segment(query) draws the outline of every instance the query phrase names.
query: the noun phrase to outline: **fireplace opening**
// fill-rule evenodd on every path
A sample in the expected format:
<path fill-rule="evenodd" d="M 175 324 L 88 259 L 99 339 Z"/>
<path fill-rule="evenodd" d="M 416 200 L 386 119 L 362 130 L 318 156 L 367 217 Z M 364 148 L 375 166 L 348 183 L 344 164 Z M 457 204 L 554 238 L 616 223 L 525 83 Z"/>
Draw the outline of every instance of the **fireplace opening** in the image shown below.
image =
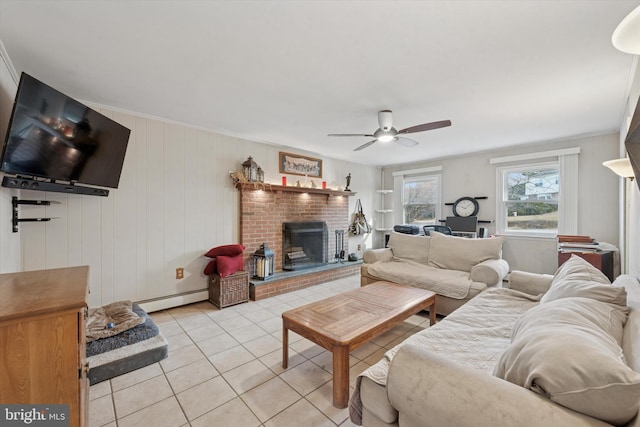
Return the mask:
<path fill-rule="evenodd" d="M 328 228 L 325 222 L 317 221 L 308 221 L 306 222 L 286 222 L 282 224 L 283 270 L 298 270 L 320 266 L 327 263 L 328 243 Z"/>

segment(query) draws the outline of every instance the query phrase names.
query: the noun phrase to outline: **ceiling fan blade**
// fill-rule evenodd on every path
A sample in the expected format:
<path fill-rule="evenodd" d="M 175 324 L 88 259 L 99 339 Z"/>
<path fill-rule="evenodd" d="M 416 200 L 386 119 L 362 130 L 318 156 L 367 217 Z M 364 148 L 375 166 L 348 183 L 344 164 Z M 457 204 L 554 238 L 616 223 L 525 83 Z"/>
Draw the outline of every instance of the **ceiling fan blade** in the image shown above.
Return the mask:
<path fill-rule="evenodd" d="M 353 150 L 355 151 L 359 151 L 364 149 L 368 147 L 374 143 L 377 142 L 377 139 L 372 140 L 360 146 Z"/>
<path fill-rule="evenodd" d="M 414 126 L 400 130 L 398 133 L 399 134 L 415 133 L 425 131 L 432 130 L 444 127 L 451 126 L 451 120 L 444 120 L 442 121 L 432 122 Z"/>
<path fill-rule="evenodd" d="M 328 134 L 328 136 L 337 137 L 355 137 L 353 136 L 360 137 L 374 137 L 374 135 L 370 134 Z"/>
<path fill-rule="evenodd" d="M 412 147 L 418 145 L 418 142 L 412 139 L 411 139 L 404 137 L 396 137 L 398 138 L 394 141 L 397 143 L 403 146 L 408 147 Z"/>

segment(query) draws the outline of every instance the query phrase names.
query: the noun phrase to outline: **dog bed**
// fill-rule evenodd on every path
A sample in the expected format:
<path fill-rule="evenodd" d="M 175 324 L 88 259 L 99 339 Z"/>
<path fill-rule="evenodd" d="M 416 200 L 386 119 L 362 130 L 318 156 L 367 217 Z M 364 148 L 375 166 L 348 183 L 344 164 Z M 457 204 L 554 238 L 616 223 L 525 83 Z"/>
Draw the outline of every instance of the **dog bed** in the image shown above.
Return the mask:
<path fill-rule="evenodd" d="M 89 364 L 89 372 L 88 377 L 91 385 L 101 382 L 119 375 L 127 373 L 159 361 L 167 357 L 168 353 L 168 343 L 148 314 L 134 302 L 131 307 L 133 312 L 145 320 L 144 322 L 109 337 L 97 339 L 87 343 L 87 360 Z"/>

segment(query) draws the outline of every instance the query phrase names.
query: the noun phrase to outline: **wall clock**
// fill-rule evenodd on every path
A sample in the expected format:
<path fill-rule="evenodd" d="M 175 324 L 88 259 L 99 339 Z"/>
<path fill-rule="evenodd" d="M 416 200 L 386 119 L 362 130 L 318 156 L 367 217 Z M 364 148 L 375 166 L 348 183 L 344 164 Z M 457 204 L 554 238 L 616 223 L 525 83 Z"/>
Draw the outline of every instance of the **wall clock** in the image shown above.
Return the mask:
<path fill-rule="evenodd" d="M 458 199 L 453 203 L 453 213 L 455 216 L 464 217 L 476 216 L 479 210 L 479 204 L 476 198 L 472 197 L 465 196 Z"/>

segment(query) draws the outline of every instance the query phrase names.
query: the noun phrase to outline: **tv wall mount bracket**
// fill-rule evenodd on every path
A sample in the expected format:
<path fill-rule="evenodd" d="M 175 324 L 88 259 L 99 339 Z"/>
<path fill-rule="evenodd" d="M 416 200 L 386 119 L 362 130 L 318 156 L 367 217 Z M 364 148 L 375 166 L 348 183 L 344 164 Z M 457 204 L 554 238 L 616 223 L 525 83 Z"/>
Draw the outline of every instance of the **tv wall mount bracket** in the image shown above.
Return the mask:
<path fill-rule="evenodd" d="M 59 204 L 59 201 L 35 200 L 21 200 L 14 196 L 12 199 L 12 229 L 13 233 L 18 232 L 18 224 L 21 222 L 45 222 L 56 218 L 47 217 L 25 218 L 18 218 L 18 205 L 31 205 L 48 206 L 52 204 Z"/>

